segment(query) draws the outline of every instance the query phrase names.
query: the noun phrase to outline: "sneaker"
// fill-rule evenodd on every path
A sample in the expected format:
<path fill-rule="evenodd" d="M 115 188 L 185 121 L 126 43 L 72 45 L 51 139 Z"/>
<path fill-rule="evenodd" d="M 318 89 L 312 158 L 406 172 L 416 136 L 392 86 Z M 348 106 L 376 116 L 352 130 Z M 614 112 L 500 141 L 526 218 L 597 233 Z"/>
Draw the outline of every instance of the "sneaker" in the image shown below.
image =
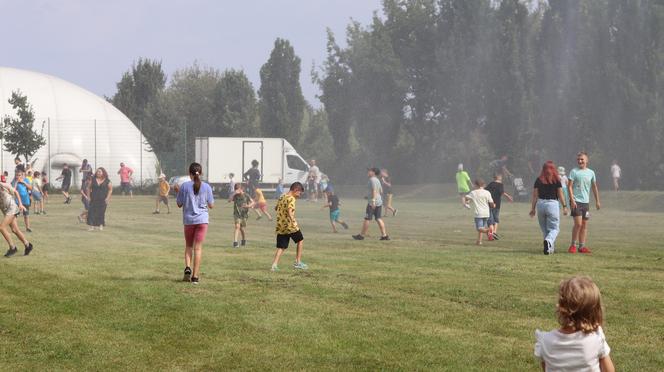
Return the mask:
<path fill-rule="evenodd" d="M 358 235 L 353 235 L 352 238 L 356 240 L 364 240 L 364 236 L 360 235 L 362 234 L 356 234 Z"/>
<path fill-rule="evenodd" d="M 241 244 L 239 244 L 243 247 L 246 246 L 246 240 L 241 240 Z"/>
<path fill-rule="evenodd" d="M 198 285 L 199 283 L 199 278 L 197 277 L 191 277 L 191 283 L 195 285 Z"/>
<path fill-rule="evenodd" d="M 190 282 L 192 279 L 191 274 L 192 276 L 192 272 L 191 268 L 187 267 L 184 269 L 184 273 L 183 280 L 185 282 Z"/>
<path fill-rule="evenodd" d="M 571 254 L 577 253 L 577 249 L 575 245 L 573 243 L 568 249 L 568 253 L 573 253 Z"/>
<path fill-rule="evenodd" d="M 234 241 L 233 244 L 233 248 L 237 248 L 239 247 L 239 243 L 236 241 Z"/>
<path fill-rule="evenodd" d="M 24 254 L 24 256 L 28 256 L 31 252 L 33 249 L 33 245 L 34 244 L 30 243 L 25 247 Z"/>
<path fill-rule="evenodd" d="M 83 222 L 82 217 L 80 216 L 76 217 L 78 218 L 78 222 L 81 223 Z"/>
<path fill-rule="evenodd" d="M 590 249 L 589 248 L 584 246 L 585 247 L 583 247 L 579 249 L 579 253 L 587 254 L 591 254 L 592 253 Z"/>
<path fill-rule="evenodd" d="M 29 228 L 26 228 L 26 231 L 30 233 L 33 231 Z"/>
<path fill-rule="evenodd" d="M 379 240 L 383 241 L 387 241 L 391 240 L 389 236 L 387 234 L 386 236 L 382 236 Z"/>
<path fill-rule="evenodd" d="M 393 213 L 393 217 L 397 217 L 396 216 L 398 212 L 398 209 L 394 209 Z"/>
<path fill-rule="evenodd" d="M 545 255 L 549 255 L 550 253 L 550 247 L 548 241 L 544 240 L 543 240 L 543 254 Z"/>
<path fill-rule="evenodd" d="M 499 234 L 498 234 L 494 232 L 493 234 L 492 232 L 494 239 L 499 240 L 500 238 Z"/>
<path fill-rule="evenodd" d="M 160 212 L 159 211 L 155 211 L 151 214 L 160 214 Z"/>
<path fill-rule="evenodd" d="M 279 266 L 272 266 L 270 270 L 272 272 L 278 272 L 281 270 L 277 267 Z"/>
<path fill-rule="evenodd" d="M 347 230 L 349 227 L 347 223 L 344 222 L 340 224 L 344 227 L 343 228 Z"/>
<path fill-rule="evenodd" d="M 303 262 L 298 262 L 300 263 L 295 263 L 293 266 L 294 270 L 295 269 L 305 270 L 308 269 L 308 265 Z"/>
<path fill-rule="evenodd" d="M 5 257 L 9 258 L 10 257 L 17 253 L 17 247 L 13 247 L 13 248 L 8 249 L 4 256 Z"/>

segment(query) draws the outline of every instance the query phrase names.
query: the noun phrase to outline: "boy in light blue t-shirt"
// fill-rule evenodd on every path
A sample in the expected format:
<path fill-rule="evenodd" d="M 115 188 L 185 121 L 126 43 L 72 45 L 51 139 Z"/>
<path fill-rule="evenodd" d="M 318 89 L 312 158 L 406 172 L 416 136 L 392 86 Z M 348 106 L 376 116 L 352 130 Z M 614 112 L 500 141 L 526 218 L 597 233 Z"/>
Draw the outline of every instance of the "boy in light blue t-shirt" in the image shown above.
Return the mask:
<path fill-rule="evenodd" d="M 597 211 L 601 207 L 596 179 L 594 171 L 587 167 L 588 161 L 588 155 L 584 152 L 580 152 L 577 156 L 577 161 L 578 167 L 573 169 L 569 175 L 568 188 L 571 210 L 571 215 L 574 220 L 574 225 L 572 233 L 572 241 L 568 251 L 570 253 L 591 253 L 590 249 L 585 246 L 587 231 L 587 224 L 590 217 L 589 211 L 590 195 L 590 191 L 592 190 L 595 200 Z"/>

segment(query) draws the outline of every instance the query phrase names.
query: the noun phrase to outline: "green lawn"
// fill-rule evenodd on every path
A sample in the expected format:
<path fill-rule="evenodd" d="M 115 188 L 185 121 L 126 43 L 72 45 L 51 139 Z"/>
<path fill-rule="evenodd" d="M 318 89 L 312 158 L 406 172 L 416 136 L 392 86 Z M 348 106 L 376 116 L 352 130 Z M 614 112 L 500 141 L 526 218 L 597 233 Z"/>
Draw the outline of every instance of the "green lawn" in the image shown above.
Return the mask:
<path fill-rule="evenodd" d="M 326 213 L 312 203 L 300 200 L 297 213 L 305 236 L 304 260 L 311 268 L 304 273 L 291 270 L 294 252 L 286 252 L 280 273 L 269 272 L 274 243 L 272 222 L 250 220 L 248 249 L 232 250 L 231 207 L 220 200 L 212 213 L 199 286 L 180 282 L 183 266 L 183 242 L 180 212 L 152 216 L 153 198 L 138 197 L 131 201 L 116 196 L 109 209 L 106 231 L 90 233 L 75 220 L 81 203 L 65 206 L 53 195 L 47 216 L 32 216 L 34 255 L 0 259 L 0 370 L 9 370 L 389 370 L 471 370 L 534 371 L 540 367 L 532 355 L 535 329 L 556 328 L 554 311 L 558 281 L 575 274 L 589 274 L 602 290 L 606 311 L 605 329 L 617 369 L 624 371 L 663 371 L 664 367 L 664 251 L 662 244 L 662 209 L 639 213 L 629 199 L 643 200 L 643 194 L 622 193 L 620 198 L 604 193 L 603 211 L 593 211 L 590 232 L 591 256 L 564 254 L 570 239 L 571 219 L 563 219 L 557 255 L 541 255 L 541 238 L 536 221 L 527 217 L 528 205 L 505 203 L 501 212 L 503 240 L 475 247 L 472 217 L 456 200 L 396 199 L 399 216 L 385 219 L 393 241 L 379 242 L 375 224 L 367 241 L 355 242 L 349 236 L 359 230 L 365 201 L 342 199 L 342 215 L 351 225 L 351 231 L 331 234 Z M 646 200 L 662 200 L 662 194 L 647 194 Z"/>

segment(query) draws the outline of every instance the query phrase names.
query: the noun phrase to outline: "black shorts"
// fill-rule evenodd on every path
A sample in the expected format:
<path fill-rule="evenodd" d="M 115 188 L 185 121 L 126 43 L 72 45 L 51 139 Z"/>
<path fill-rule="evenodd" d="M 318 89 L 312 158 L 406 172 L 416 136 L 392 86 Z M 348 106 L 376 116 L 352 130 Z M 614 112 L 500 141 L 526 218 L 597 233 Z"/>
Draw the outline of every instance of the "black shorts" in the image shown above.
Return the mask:
<path fill-rule="evenodd" d="M 290 240 L 292 239 L 294 243 L 298 243 L 304 239 L 303 235 L 299 229 L 298 231 L 293 233 L 287 234 L 277 234 L 276 241 L 276 248 L 283 249 L 288 249 Z"/>
<path fill-rule="evenodd" d="M 589 212 L 589 203 L 582 203 L 578 202 L 576 203 L 577 207 L 572 209 L 571 212 L 571 216 L 574 217 L 582 217 L 583 220 L 589 220 L 590 217 Z"/>
<path fill-rule="evenodd" d="M 382 218 L 382 206 L 380 206 L 372 207 L 371 205 L 367 205 L 365 213 L 365 220 L 369 220 L 369 221 L 373 219 L 378 220 Z"/>
<path fill-rule="evenodd" d="M 61 188 L 63 192 L 69 192 L 70 186 L 70 184 L 67 184 L 63 183 Z"/>

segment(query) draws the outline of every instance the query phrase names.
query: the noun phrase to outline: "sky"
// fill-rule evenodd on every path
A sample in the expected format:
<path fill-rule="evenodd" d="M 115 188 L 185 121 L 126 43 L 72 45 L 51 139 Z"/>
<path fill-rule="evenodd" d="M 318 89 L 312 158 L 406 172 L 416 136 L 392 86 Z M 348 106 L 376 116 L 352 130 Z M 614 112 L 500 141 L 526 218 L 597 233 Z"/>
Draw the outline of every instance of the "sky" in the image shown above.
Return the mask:
<path fill-rule="evenodd" d="M 166 74 L 194 63 L 223 70 L 228 68 L 243 69 L 257 90 L 260 86 L 259 69 L 266 62 L 276 37 L 289 39 L 302 62 L 301 82 L 305 98 L 315 106 L 321 105 L 316 98 L 318 90 L 311 82 L 310 72 L 313 64 L 320 65 L 325 58 L 326 28 L 330 27 L 341 44 L 345 39 L 345 28 L 352 19 L 368 25 L 375 10 L 380 9 L 380 0 L 112 0 L 0 0 L 1 27 L 4 43 L 0 51 L 0 66 L 26 69 L 53 75 L 76 84 L 101 96 L 112 96 L 116 90 L 116 83 L 139 57 L 161 60 Z"/>

